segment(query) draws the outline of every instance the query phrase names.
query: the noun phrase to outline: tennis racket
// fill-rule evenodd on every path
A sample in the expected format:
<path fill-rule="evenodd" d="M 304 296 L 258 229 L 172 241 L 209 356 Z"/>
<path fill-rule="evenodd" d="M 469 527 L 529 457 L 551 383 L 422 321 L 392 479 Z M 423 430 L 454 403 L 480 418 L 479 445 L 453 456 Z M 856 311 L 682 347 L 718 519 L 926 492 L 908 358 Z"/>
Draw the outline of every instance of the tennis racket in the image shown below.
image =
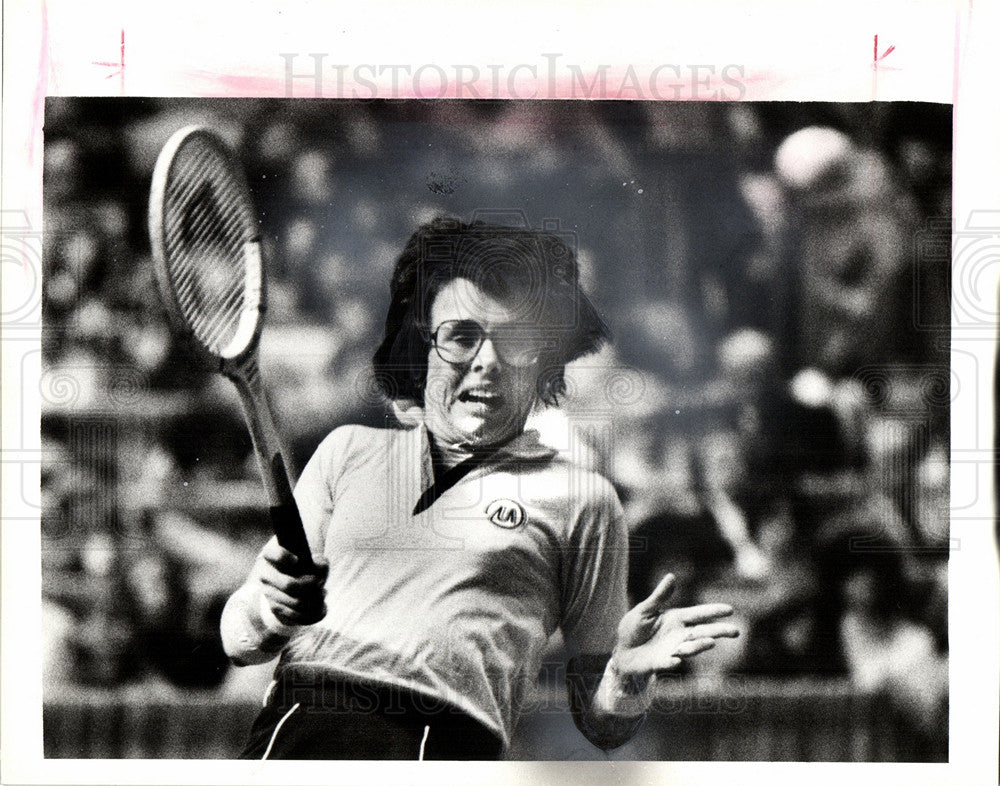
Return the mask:
<path fill-rule="evenodd" d="M 265 308 L 265 281 L 257 219 L 242 168 L 225 143 L 208 129 L 192 126 L 179 130 L 167 141 L 154 167 L 149 208 L 149 226 L 156 281 L 172 328 L 188 340 L 195 353 L 208 367 L 228 377 L 236 386 L 258 459 L 270 507 L 271 522 L 279 543 L 297 556 L 304 570 L 313 567 L 310 550 L 293 495 L 288 469 L 260 375 L 258 349 Z"/>

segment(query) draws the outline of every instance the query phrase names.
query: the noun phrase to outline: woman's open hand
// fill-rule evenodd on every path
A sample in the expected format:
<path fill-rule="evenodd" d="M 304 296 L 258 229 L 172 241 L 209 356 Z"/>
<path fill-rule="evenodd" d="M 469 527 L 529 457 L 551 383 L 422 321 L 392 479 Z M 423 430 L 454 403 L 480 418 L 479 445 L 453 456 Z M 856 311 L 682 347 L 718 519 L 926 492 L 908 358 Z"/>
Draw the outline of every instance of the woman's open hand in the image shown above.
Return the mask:
<path fill-rule="evenodd" d="M 612 658 L 615 671 L 620 675 L 639 677 L 674 668 L 686 659 L 712 648 L 718 638 L 736 638 L 739 634 L 738 628 L 731 623 L 718 621 L 733 614 L 733 608 L 727 604 L 719 603 L 703 604 L 685 608 L 668 608 L 670 595 L 674 592 L 675 580 L 673 574 L 667 574 L 650 596 L 625 614 L 618 626 L 618 641 Z"/>

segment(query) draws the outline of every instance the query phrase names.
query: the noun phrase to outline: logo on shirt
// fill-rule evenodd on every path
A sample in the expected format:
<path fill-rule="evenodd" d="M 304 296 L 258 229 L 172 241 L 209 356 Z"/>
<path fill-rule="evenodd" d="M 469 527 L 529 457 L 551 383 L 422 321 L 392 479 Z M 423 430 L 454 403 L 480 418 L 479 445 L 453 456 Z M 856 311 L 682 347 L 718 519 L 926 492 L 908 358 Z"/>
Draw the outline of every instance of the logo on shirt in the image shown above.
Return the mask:
<path fill-rule="evenodd" d="M 486 507 L 485 512 L 491 523 L 503 528 L 510 529 L 518 527 L 525 520 L 525 511 L 519 503 L 510 499 L 499 499 L 492 502 Z"/>

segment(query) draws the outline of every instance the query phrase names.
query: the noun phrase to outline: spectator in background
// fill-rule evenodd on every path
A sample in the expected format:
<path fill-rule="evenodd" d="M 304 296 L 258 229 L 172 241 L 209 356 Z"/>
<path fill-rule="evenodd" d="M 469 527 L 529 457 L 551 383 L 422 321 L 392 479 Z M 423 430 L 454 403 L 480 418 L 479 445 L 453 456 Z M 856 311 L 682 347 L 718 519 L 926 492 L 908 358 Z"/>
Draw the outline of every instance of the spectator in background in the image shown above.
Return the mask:
<path fill-rule="evenodd" d="M 820 507 L 861 492 L 856 473 L 858 450 L 841 414 L 833 388 L 821 375 L 811 383 L 813 371 L 805 369 L 790 380 L 782 376 L 773 339 L 762 331 L 743 328 L 730 333 L 718 345 L 717 377 L 705 387 L 706 427 L 698 439 L 697 457 L 705 502 L 735 553 L 738 572 L 746 578 L 760 578 L 767 572 L 767 562 L 754 539 L 760 521 L 775 510 L 790 506 L 796 527 L 814 529 Z"/>
<path fill-rule="evenodd" d="M 133 555 L 125 569 L 125 589 L 130 599 L 136 654 L 147 673 L 159 675 L 178 687 L 199 688 L 216 687 L 221 684 L 230 665 L 216 633 L 226 596 L 220 592 L 206 602 L 197 600 L 192 590 L 192 578 L 189 564 L 161 547 L 153 546 Z"/>
<path fill-rule="evenodd" d="M 900 554 L 891 551 L 869 552 L 859 551 L 842 564 L 840 589 L 843 610 L 838 629 L 849 675 L 853 683 L 863 692 L 883 696 L 892 708 L 901 713 L 915 733 L 925 736 L 932 741 L 947 719 L 948 665 L 946 656 L 939 652 L 933 633 L 921 619 L 913 606 L 914 594 Z"/>
<path fill-rule="evenodd" d="M 811 543 L 795 525 L 791 508 L 786 500 L 778 499 L 757 524 L 756 539 L 769 567 L 766 579 L 758 588 L 746 593 L 744 609 L 749 621 L 749 630 L 742 658 L 734 668 L 741 673 L 783 678 L 793 678 L 815 673 L 817 667 L 829 662 L 824 654 L 817 652 L 820 617 L 820 593 Z"/>
<path fill-rule="evenodd" d="M 689 519 L 686 534 L 717 555 L 716 565 L 732 559 L 734 579 L 757 584 L 753 591 L 742 590 L 738 602 L 752 621 L 743 670 L 779 674 L 792 670 L 843 669 L 838 633 L 837 577 L 817 567 L 831 555 L 826 546 L 846 526 L 858 527 L 868 522 L 869 545 L 903 549 L 912 544 L 897 508 L 881 487 L 885 472 L 872 479 L 869 432 L 879 421 L 858 380 L 833 381 L 816 368 L 802 368 L 789 381 L 780 374 L 773 341 L 761 331 L 741 328 L 723 339 L 718 348 L 718 377 L 705 387 L 705 429 L 693 439 L 692 475 L 701 513 Z M 686 564 L 692 549 L 681 546 L 672 556 L 670 542 L 678 540 L 662 514 L 642 522 L 642 533 L 663 532 L 662 562 Z M 703 586 L 714 579 L 706 560 L 699 572 Z M 711 549 L 712 542 L 721 542 L 723 549 Z"/>
<path fill-rule="evenodd" d="M 856 146 L 847 135 L 830 128 L 810 127 L 791 134 L 780 146 L 775 157 L 775 169 L 795 210 L 796 237 L 792 248 L 800 278 L 797 294 L 798 322 L 798 358 L 802 361 L 837 377 L 868 365 L 883 363 L 897 354 L 910 334 L 909 325 L 911 289 L 906 278 L 912 263 L 912 241 L 916 227 L 915 204 L 882 153 Z"/>

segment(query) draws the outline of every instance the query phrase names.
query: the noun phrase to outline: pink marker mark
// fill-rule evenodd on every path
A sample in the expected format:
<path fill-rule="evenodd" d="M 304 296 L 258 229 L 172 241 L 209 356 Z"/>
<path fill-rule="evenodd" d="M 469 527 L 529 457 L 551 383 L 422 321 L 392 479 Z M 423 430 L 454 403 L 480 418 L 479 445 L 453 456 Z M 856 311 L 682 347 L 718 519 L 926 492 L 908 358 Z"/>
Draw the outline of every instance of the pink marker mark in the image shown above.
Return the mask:
<path fill-rule="evenodd" d="M 874 40 L 873 67 L 877 69 L 878 67 L 878 63 L 884 59 L 895 50 L 895 45 L 890 45 L 880 56 L 878 53 L 878 35 L 875 33 Z"/>
<path fill-rule="evenodd" d="M 124 84 L 125 72 L 125 36 L 124 29 L 120 30 L 120 56 L 118 62 L 98 61 L 92 61 L 93 65 L 116 68 L 117 70 L 107 75 L 105 78 L 109 79 L 115 76 L 119 76 L 120 82 L 120 94 L 124 96 L 125 90 Z"/>
<path fill-rule="evenodd" d="M 35 157 L 36 139 L 40 137 L 40 132 L 43 124 L 45 100 L 48 92 L 48 83 L 50 72 L 49 45 L 49 30 L 47 14 L 47 5 L 44 1 L 41 6 L 41 49 L 39 59 L 38 76 L 36 81 L 32 111 L 31 133 L 28 143 L 27 157 L 29 166 L 34 166 Z"/>
<path fill-rule="evenodd" d="M 873 81 L 872 100 L 876 100 L 878 85 L 878 73 L 880 69 L 880 63 L 890 54 L 895 50 L 895 45 L 890 45 L 880 56 L 878 44 L 878 34 L 874 34 L 873 59 L 872 65 L 873 73 Z M 894 68 L 882 66 L 882 70 L 898 70 Z"/>
<path fill-rule="evenodd" d="M 233 75 L 200 70 L 190 70 L 183 73 L 193 95 L 204 97 L 287 97 L 285 81 L 277 78 L 258 76 Z"/>

